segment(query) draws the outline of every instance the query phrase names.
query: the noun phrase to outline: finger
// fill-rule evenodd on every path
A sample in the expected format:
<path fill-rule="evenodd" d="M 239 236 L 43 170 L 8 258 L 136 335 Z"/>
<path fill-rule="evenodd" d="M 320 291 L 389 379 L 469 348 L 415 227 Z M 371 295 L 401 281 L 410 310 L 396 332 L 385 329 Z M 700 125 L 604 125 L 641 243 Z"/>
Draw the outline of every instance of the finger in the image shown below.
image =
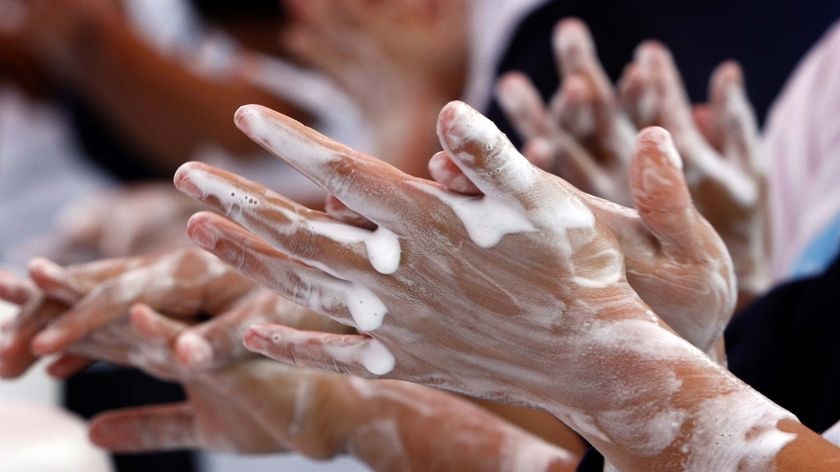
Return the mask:
<path fill-rule="evenodd" d="M 89 433 L 92 442 L 101 447 L 113 451 L 126 453 L 194 448 L 199 447 L 194 413 L 189 405 L 181 403 L 127 409 L 108 412 L 94 417 L 91 421 Z"/>
<path fill-rule="evenodd" d="M 570 75 L 564 79 L 560 93 L 555 101 L 553 106 L 557 120 L 564 129 L 579 139 L 585 139 L 590 137 L 595 133 L 596 127 L 593 103 L 594 99 L 587 83 L 580 75 Z"/>
<path fill-rule="evenodd" d="M 7 379 L 17 378 L 28 370 L 39 359 L 28 349 L 30 339 L 24 336 L 18 336 L 13 327 L 13 320 L 8 320 L 0 324 L 0 378 Z"/>
<path fill-rule="evenodd" d="M 293 257 L 310 265 L 317 265 L 342 278 L 348 278 L 347 275 L 365 271 L 371 266 L 381 273 L 388 274 L 397 270 L 399 263 L 399 243 L 396 235 L 384 228 L 373 231 L 340 223 L 319 212 L 304 207 L 243 178 L 203 164 L 193 162 L 181 166 L 175 176 L 175 186 L 185 193 L 223 211 L 230 218 Z"/>
<path fill-rule="evenodd" d="M 129 310 L 130 321 L 132 326 L 138 334 L 148 341 L 168 345 L 172 344 L 179 335 L 187 329 L 187 325 L 178 321 L 165 316 L 161 314 L 146 304 L 139 303 L 131 306 Z"/>
<path fill-rule="evenodd" d="M 272 324 L 251 326 L 245 333 L 244 342 L 248 349 L 279 361 L 299 366 L 367 377 L 385 375 L 393 370 L 395 361 L 389 350 L 379 341 L 365 336 L 355 335 L 342 335 L 296 330 L 282 325 Z"/>
<path fill-rule="evenodd" d="M 242 342 L 243 336 L 247 328 L 256 323 L 277 323 L 294 328 L 340 333 L 348 332 L 348 328 L 342 325 L 337 325 L 327 318 L 313 313 L 301 306 L 288 301 L 268 290 L 258 290 L 233 309 L 208 321 L 187 329 L 178 336 L 175 342 L 175 356 L 181 364 L 193 371 L 200 371 L 212 368 L 218 368 L 253 356 L 244 346 Z"/>
<path fill-rule="evenodd" d="M 72 304 L 78 301 L 83 295 L 82 289 L 72 280 L 61 266 L 43 258 L 36 258 L 29 261 L 28 268 L 30 279 L 43 291 L 46 296 L 59 300 L 67 304 Z"/>
<path fill-rule="evenodd" d="M 8 276 L 3 284 L 8 291 L 12 298 L 25 302 L 16 316 L 6 321 L 0 325 L 0 378 L 15 378 L 27 371 L 38 359 L 31 350 L 31 345 L 33 338 L 64 310 L 64 306 L 52 300 L 43 300 L 37 290 L 28 281 Z"/>
<path fill-rule="evenodd" d="M 618 83 L 619 99 L 625 112 L 630 118 L 634 125 L 639 129 L 653 125 L 656 118 L 656 104 L 657 100 L 654 87 L 646 73 L 646 69 L 634 62 L 627 65 Z"/>
<path fill-rule="evenodd" d="M 639 45 L 635 53 L 635 61 L 643 69 L 646 77 L 651 83 L 657 97 L 655 107 L 658 124 L 666 128 L 673 133 L 688 133 L 693 126 L 690 103 L 683 82 L 673 58 L 667 48 L 657 41 L 646 41 Z"/>
<path fill-rule="evenodd" d="M 57 359 L 51 362 L 46 369 L 48 374 L 54 378 L 65 379 L 70 377 L 92 365 L 95 361 L 87 357 L 71 354 L 63 354 Z"/>
<path fill-rule="evenodd" d="M 338 279 L 318 269 L 301 264 L 246 230 L 218 215 L 206 211 L 193 216 L 188 223 L 188 232 L 192 240 L 247 276 L 272 289 L 285 298 L 332 318 L 340 323 L 367 331 L 375 329 L 380 325 L 387 310 L 379 298 L 369 289 L 361 285 Z"/>
<path fill-rule="evenodd" d="M 699 104 L 694 106 L 692 112 L 695 125 L 705 140 L 714 148 L 718 151 L 722 151 L 722 146 L 721 139 L 718 133 L 718 129 L 715 116 L 713 112 L 712 107 L 707 104 Z"/>
<path fill-rule="evenodd" d="M 274 308 L 263 304 L 251 304 L 246 304 L 194 327 L 189 328 L 179 335 L 175 341 L 174 347 L 176 359 L 184 366 L 194 371 L 199 371 L 223 366 L 249 357 L 250 353 L 244 347 L 242 343 L 242 337 L 248 326 L 256 322 L 267 321 L 269 310 Z"/>
<path fill-rule="evenodd" d="M 593 39 L 585 23 L 576 18 L 567 18 L 560 21 L 555 28 L 553 35 L 553 46 L 559 70 L 565 79 L 572 75 L 581 75 L 591 88 L 595 96 L 607 98 L 612 96 L 612 88 L 608 77 L 598 60 Z"/>
<path fill-rule="evenodd" d="M 30 281 L 7 272 L 0 270 L 0 300 L 8 302 L 20 306 L 28 304 L 40 296 L 38 289 Z"/>
<path fill-rule="evenodd" d="M 555 173 L 559 169 L 557 163 L 559 155 L 555 145 L 557 139 L 536 138 L 526 142 L 523 147 L 522 153 L 532 164 L 545 171 Z"/>
<path fill-rule="evenodd" d="M 348 207 L 336 197 L 328 194 L 325 198 L 325 213 L 335 220 L 354 226 L 371 230 L 375 229 L 376 225 L 372 222 Z"/>
<path fill-rule="evenodd" d="M 324 136 L 292 119 L 263 107 L 255 105 L 246 105 L 237 110 L 235 120 L 238 127 L 253 140 L 292 166 L 350 207 L 375 223 L 386 226 L 396 231 L 417 215 L 418 202 L 430 201 L 428 196 L 406 183 L 416 179 L 377 159 L 355 151 Z"/>
<path fill-rule="evenodd" d="M 550 117 L 543 100 L 539 93 L 528 77 L 518 72 L 512 72 L 504 75 L 497 84 L 495 92 L 499 105 L 518 133 L 524 141 L 546 135 L 550 130 Z"/>
<path fill-rule="evenodd" d="M 41 290 L 48 296 L 70 304 L 76 303 L 79 299 L 105 280 L 115 277 L 125 272 L 149 263 L 152 259 L 148 257 L 140 257 L 136 258 L 127 258 L 107 259 L 88 263 L 76 264 L 64 267 L 44 258 L 35 258 L 29 262 L 28 269 L 30 277 Z"/>
<path fill-rule="evenodd" d="M 453 161 L 483 194 L 497 196 L 502 195 L 526 201 L 532 189 L 537 183 L 539 172 L 529 161 L 516 150 L 504 134 L 489 120 L 463 102 L 455 101 L 446 105 L 441 111 L 438 119 L 437 130 L 441 143 Z"/>
<path fill-rule="evenodd" d="M 428 165 L 429 172 L 432 179 L 451 190 L 457 192 L 468 195 L 481 195 L 480 190 L 475 186 L 452 160 L 446 152 L 440 151 L 432 156 Z"/>
<path fill-rule="evenodd" d="M 733 61 L 727 61 L 718 66 L 713 73 L 712 77 L 710 94 L 712 111 L 717 123 L 717 135 L 720 141 L 720 148 L 725 156 L 734 157 L 747 169 L 756 170 L 759 164 L 754 160 L 758 153 L 755 151 L 757 132 L 756 120 L 744 88 L 743 74 L 739 65 Z"/>
<path fill-rule="evenodd" d="M 636 207 L 643 222 L 650 232 L 655 235 L 664 247 L 686 251 L 692 251 L 697 247 L 698 239 L 697 224 L 701 217 L 693 205 L 682 170 L 682 161 L 668 132 L 659 127 L 649 127 L 639 133 L 636 146 L 629 170 L 630 189 Z"/>
<path fill-rule="evenodd" d="M 67 349 L 70 345 L 92 333 L 107 323 L 128 314 L 131 305 L 138 302 L 144 302 L 156 306 L 164 305 L 173 311 L 184 306 L 195 307 L 200 305 L 200 300 L 194 298 L 202 296 L 199 290 L 187 290 L 172 281 L 172 277 L 161 277 L 158 272 L 140 268 L 122 274 L 101 284 L 91 291 L 67 312 L 57 319 L 46 329 L 37 335 L 32 344 L 33 351 L 37 354 L 44 355 L 58 352 Z"/>

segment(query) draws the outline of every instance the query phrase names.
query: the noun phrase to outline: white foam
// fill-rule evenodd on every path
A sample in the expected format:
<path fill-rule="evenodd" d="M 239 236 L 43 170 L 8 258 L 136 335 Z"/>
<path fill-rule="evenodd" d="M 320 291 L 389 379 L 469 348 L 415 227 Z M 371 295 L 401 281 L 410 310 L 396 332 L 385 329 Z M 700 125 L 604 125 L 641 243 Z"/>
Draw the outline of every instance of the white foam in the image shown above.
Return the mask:
<path fill-rule="evenodd" d="M 754 391 L 746 390 L 718 396 L 705 401 L 694 415 L 694 426 L 692 434 L 685 448 L 688 455 L 683 469 L 688 472 L 725 471 L 764 472 L 772 469 L 773 462 L 783 447 L 795 438 L 795 434 L 784 432 L 778 429 L 778 422 L 785 419 L 796 419 L 790 413 L 774 405 Z"/>
<path fill-rule="evenodd" d="M 260 212 L 270 209 L 278 211 L 289 220 L 292 228 L 304 226 L 312 233 L 329 238 L 337 242 L 347 244 L 363 243 L 366 247 L 367 255 L 372 267 L 379 272 L 386 275 L 396 272 L 399 266 L 401 251 L 399 239 L 394 233 L 380 226 L 376 232 L 335 221 L 312 219 L 308 219 L 288 209 L 276 206 L 268 206 L 260 196 L 250 194 L 212 174 L 199 169 L 189 168 L 188 178 L 202 193 L 202 198 L 213 197 L 217 199 L 227 215 L 241 223 L 248 225 L 241 216 L 246 215 L 262 222 L 270 228 L 273 222 L 261 216 Z M 304 260 L 307 264 L 316 265 L 318 261 Z M 336 275 L 334 269 L 324 268 L 332 275 Z"/>
<path fill-rule="evenodd" d="M 325 345 L 325 351 L 332 357 L 338 361 L 346 363 L 358 363 L 365 367 L 369 372 L 375 375 L 384 375 L 392 371 L 395 365 L 395 359 L 393 355 L 384 344 L 374 339 L 372 339 L 362 344 L 341 345 L 329 344 Z"/>
<path fill-rule="evenodd" d="M 536 231 L 535 227 L 526 216 L 525 210 L 517 202 L 496 197 L 473 197 L 453 194 L 427 184 L 418 182 L 409 182 L 409 184 L 436 197 L 449 206 L 462 223 L 470 238 L 477 246 L 484 248 L 490 248 L 498 244 L 505 235 L 525 232 Z"/>
<path fill-rule="evenodd" d="M 377 272 L 387 275 L 396 272 L 399 266 L 401 251 L 399 240 L 396 234 L 381 226 L 372 232 L 365 229 L 337 222 L 313 220 L 306 224 L 314 233 L 328 237 L 336 241 L 348 244 L 364 243 L 370 263 Z"/>
<path fill-rule="evenodd" d="M 346 304 L 359 330 L 367 332 L 372 331 L 380 327 L 387 312 L 387 308 L 378 296 L 371 290 L 363 285 L 352 283 L 345 290 L 344 296 Z"/>

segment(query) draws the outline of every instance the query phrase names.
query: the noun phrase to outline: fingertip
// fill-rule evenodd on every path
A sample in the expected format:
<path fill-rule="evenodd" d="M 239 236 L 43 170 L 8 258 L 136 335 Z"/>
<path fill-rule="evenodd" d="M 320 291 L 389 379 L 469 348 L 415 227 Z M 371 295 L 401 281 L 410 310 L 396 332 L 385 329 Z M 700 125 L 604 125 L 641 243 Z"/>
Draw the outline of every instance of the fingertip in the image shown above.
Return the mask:
<path fill-rule="evenodd" d="M 183 164 L 177 169 L 173 177 L 173 181 L 175 188 L 184 194 L 194 199 L 201 200 L 204 198 L 204 192 L 195 184 L 191 178 L 195 173 L 206 171 L 206 165 L 199 162 L 192 161 Z"/>
<path fill-rule="evenodd" d="M 712 77 L 710 94 L 712 102 L 722 103 L 728 98 L 733 96 L 730 93 L 744 90 L 744 80 L 742 70 L 740 66 L 736 61 L 729 60 L 722 63 L 715 68 Z"/>
<path fill-rule="evenodd" d="M 663 128 L 656 126 L 651 126 L 640 131 L 637 140 L 637 151 L 635 154 L 641 159 L 645 161 L 656 160 L 657 165 L 660 162 L 668 164 L 676 169 L 683 169 L 683 163 L 669 132 Z"/>
<path fill-rule="evenodd" d="M 147 305 L 140 303 L 135 303 L 130 306 L 129 311 L 129 319 L 132 327 L 142 334 L 148 336 L 152 336 L 156 334 L 155 323 L 157 314 Z"/>
<path fill-rule="evenodd" d="M 506 138 L 491 121 L 464 102 L 454 101 L 449 103 L 441 110 L 438 122 L 438 134 L 442 145 L 452 158 L 470 166 L 484 165 L 485 157 L 504 144 Z"/>
<path fill-rule="evenodd" d="M 31 350 L 34 355 L 39 356 L 43 356 L 55 353 L 61 350 L 66 341 L 66 334 L 57 328 L 50 327 L 35 336 L 31 343 Z"/>
<path fill-rule="evenodd" d="M 717 66 L 714 73 L 722 82 L 742 87 L 744 82 L 743 71 L 739 63 L 734 60 L 727 60 Z"/>
<path fill-rule="evenodd" d="M 252 104 L 248 104 L 239 107 L 234 114 L 234 122 L 239 129 L 247 133 L 254 125 L 259 124 L 265 119 L 265 114 L 268 109 L 260 105 Z"/>
<path fill-rule="evenodd" d="M 213 348 L 205 338 L 197 333 L 189 331 L 182 334 L 176 339 L 175 346 L 176 359 L 183 365 L 192 369 L 199 369 L 204 368 L 211 364 L 214 356 Z"/>
<path fill-rule="evenodd" d="M 658 40 L 649 39 L 642 42 L 638 45 L 634 53 L 634 59 L 642 66 L 650 66 L 658 63 L 667 58 L 669 54 L 666 46 Z"/>
<path fill-rule="evenodd" d="M 94 416 L 88 423 L 88 437 L 93 444 L 107 450 L 115 449 L 118 439 L 123 437 L 129 432 L 120 427 L 121 423 L 117 418 L 118 413 L 106 413 L 108 412 Z"/>
<path fill-rule="evenodd" d="M 448 102 L 439 113 L 437 123 L 437 131 L 439 136 L 443 139 L 443 136 L 448 134 L 454 125 L 470 108 L 467 104 L 458 100 Z"/>
<path fill-rule="evenodd" d="M 517 110 L 523 106 L 523 98 L 521 93 L 523 86 L 529 79 L 525 75 L 517 71 L 506 73 L 498 80 L 494 89 L 494 94 L 499 102 L 505 109 L 512 110 Z"/>
<path fill-rule="evenodd" d="M 36 257 L 29 260 L 27 264 L 27 271 L 31 276 L 36 275 L 40 276 L 43 278 L 56 279 L 60 278 L 63 271 L 63 268 L 57 264 L 43 257 Z"/>
<path fill-rule="evenodd" d="M 480 191 L 454 163 L 445 151 L 439 151 L 431 157 L 428 163 L 428 171 L 433 180 L 448 188 L 449 190 L 470 195 L 480 194 Z"/>
<path fill-rule="evenodd" d="M 578 53 L 588 53 L 592 48 L 592 42 L 590 33 L 585 23 L 580 19 L 572 17 L 561 19 L 554 27 L 552 40 L 555 50 L 561 54 L 566 55 Z"/>
<path fill-rule="evenodd" d="M 218 238 L 217 233 L 213 227 L 212 222 L 217 216 L 210 212 L 199 212 L 191 216 L 187 224 L 187 232 L 189 239 L 202 248 L 208 250 L 213 250 L 216 246 Z"/>
<path fill-rule="evenodd" d="M 523 150 L 523 155 L 534 165 L 546 171 L 550 171 L 553 166 L 555 159 L 555 148 L 549 140 L 541 138 L 535 138 L 525 143 Z"/>
<path fill-rule="evenodd" d="M 248 327 L 242 335 L 243 345 L 250 351 L 262 354 L 267 353 L 273 337 L 275 335 L 275 331 L 267 325 L 256 324 Z"/>

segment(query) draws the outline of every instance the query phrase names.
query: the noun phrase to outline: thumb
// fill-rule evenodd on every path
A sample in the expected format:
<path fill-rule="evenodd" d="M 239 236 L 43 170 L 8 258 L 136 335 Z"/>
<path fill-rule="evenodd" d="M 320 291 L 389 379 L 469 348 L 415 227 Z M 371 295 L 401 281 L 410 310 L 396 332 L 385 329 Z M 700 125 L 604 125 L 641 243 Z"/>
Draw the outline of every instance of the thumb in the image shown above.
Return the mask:
<path fill-rule="evenodd" d="M 276 324 L 251 325 L 244 337 L 244 344 L 250 350 L 282 362 L 298 366 L 341 373 L 348 373 L 362 377 L 371 377 L 388 374 L 393 370 L 395 361 L 393 356 L 386 346 L 379 341 L 363 335 L 343 334 L 334 334 L 310 331 L 303 331 Z"/>
<path fill-rule="evenodd" d="M 123 452 L 140 452 L 194 448 L 199 446 L 197 439 L 194 413 L 188 404 L 178 403 L 120 410 L 104 413 L 92 419 L 89 430 L 90 439 L 95 444 L 110 451 Z"/>
<path fill-rule="evenodd" d="M 630 165 L 629 174 L 629 184 L 633 200 L 644 225 L 659 241 L 664 247 L 685 250 L 691 250 L 696 244 L 696 228 L 702 217 L 694 206 L 682 170 L 682 161 L 668 132 L 662 128 L 650 127 L 643 130 L 638 134 L 636 146 Z"/>

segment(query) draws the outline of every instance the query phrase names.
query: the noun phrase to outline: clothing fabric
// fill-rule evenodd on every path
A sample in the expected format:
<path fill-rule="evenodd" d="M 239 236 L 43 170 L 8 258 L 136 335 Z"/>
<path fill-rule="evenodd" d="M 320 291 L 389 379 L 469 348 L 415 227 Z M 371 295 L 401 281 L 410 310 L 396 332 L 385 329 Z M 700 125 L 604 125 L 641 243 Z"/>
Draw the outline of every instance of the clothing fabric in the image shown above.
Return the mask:
<path fill-rule="evenodd" d="M 772 268 L 775 281 L 796 278 L 821 272 L 835 256 L 840 238 L 840 136 L 840 26 L 838 22 L 804 59 L 772 110 L 765 135 L 764 150 L 767 159 L 772 229 L 771 235 L 773 248 Z"/>

